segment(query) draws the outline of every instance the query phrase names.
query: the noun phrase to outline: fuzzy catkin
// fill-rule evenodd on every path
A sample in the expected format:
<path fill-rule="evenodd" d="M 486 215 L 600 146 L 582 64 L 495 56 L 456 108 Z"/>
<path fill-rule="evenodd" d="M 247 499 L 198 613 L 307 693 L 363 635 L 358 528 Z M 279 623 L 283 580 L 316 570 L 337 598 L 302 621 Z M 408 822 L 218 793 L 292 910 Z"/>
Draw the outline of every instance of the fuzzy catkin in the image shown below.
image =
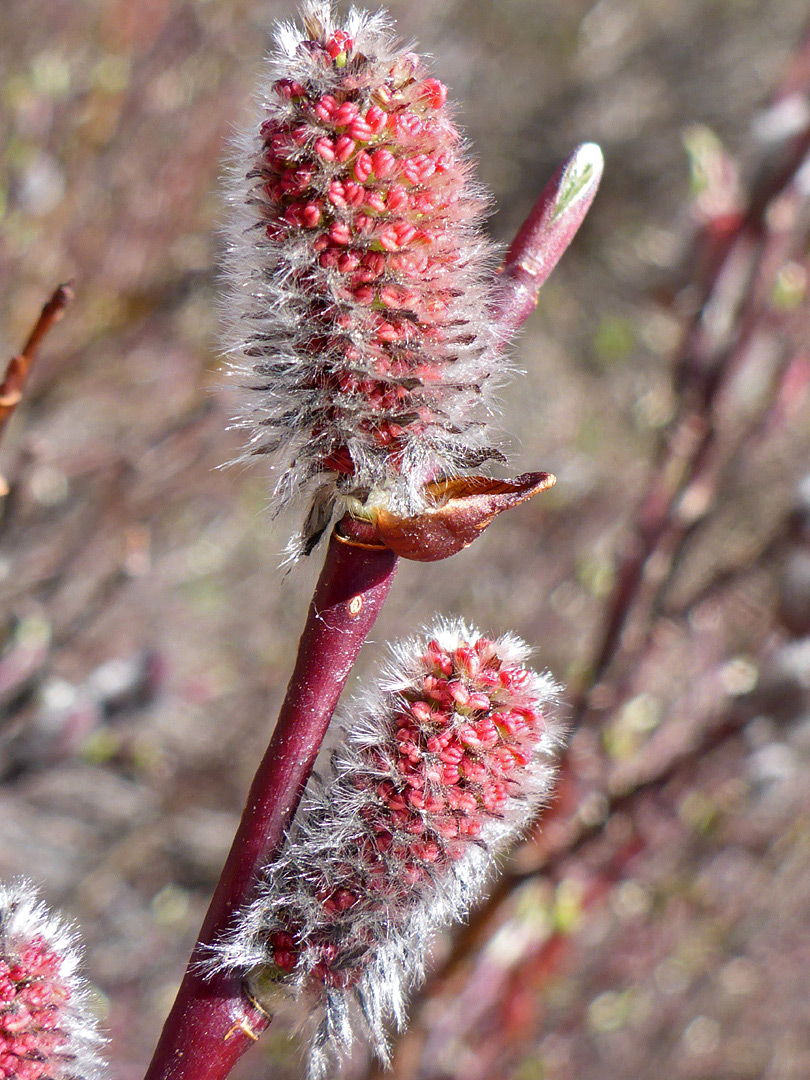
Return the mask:
<path fill-rule="evenodd" d="M 28 881 L 16 881 L 0 887 L 0 1080 L 100 1080 L 104 1072 L 98 1050 L 103 1041 L 88 1006 L 88 990 L 78 972 L 80 959 L 75 935 L 63 920 L 51 914 L 38 899 L 35 888 Z"/>
<path fill-rule="evenodd" d="M 381 1059 L 387 1054 L 385 1027 L 391 1018 L 402 1025 L 406 993 L 421 978 L 431 934 L 448 923 L 464 917 L 492 875 L 498 855 L 519 835 L 551 791 L 561 728 L 545 711 L 558 690 L 550 676 L 526 669 L 527 646 L 511 634 L 493 641 L 455 621 L 397 646 L 378 684 L 336 722 L 337 748 L 322 779 L 312 778 L 281 853 L 265 871 L 257 899 L 240 914 L 237 927 L 218 947 L 214 964 L 246 974 L 253 992 L 272 1012 L 291 1000 L 304 1008 L 302 1026 L 310 1031 L 310 1075 L 318 1078 L 349 1048 L 356 1030 L 364 1031 Z"/>
<path fill-rule="evenodd" d="M 300 26 L 280 25 L 259 98 L 261 116 L 238 138 L 232 175 L 227 264 L 227 341 L 239 379 L 250 386 L 241 423 L 250 432 L 246 454 L 269 454 L 275 474 L 273 505 L 277 510 L 309 484 L 313 500 L 303 544 L 322 530 L 336 500 L 380 502 L 402 514 L 422 509 L 424 483 L 499 456 L 487 428 L 495 390 L 505 371 L 487 320 L 493 289 L 493 248 L 480 229 L 488 199 L 473 180 L 464 142 L 451 119 L 444 86 L 429 74 L 421 58 L 397 44 L 386 15 L 351 11 L 341 25 L 326 1 L 304 3 Z"/>

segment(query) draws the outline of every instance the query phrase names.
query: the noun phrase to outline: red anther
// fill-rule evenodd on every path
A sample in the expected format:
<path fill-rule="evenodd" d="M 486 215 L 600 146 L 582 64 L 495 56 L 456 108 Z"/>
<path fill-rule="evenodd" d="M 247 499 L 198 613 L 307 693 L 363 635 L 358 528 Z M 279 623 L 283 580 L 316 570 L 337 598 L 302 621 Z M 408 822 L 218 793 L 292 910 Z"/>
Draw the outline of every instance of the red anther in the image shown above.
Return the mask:
<path fill-rule="evenodd" d="M 338 911 L 344 911 L 356 905 L 358 898 L 354 892 L 344 888 L 336 890 L 331 897 Z"/>
<path fill-rule="evenodd" d="M 423 126 L 421 119 L 413 113 L 407 112 L 393 113 L 389 118 L 388 125 L 399 137 L 406 139 L 414 139 L 421 134 Z"/>
<path fill-rule="evenodd" d="M 444 675 L 449 676 L 453 670 L 453 664 L 449 655 L 435 642 L 431 642 L 428 646 L 429 662 L 437 667 Z"/>
<path fill-rule="evenodd" d="M 400 744 L 400 750 L 403 758 L 413 764 L 419 761 L 422 755 L 421 751 L 415 742 L 408 740 Z"/>
<path fill-rule="evenodd" d="M 442 174 L 446 173 L 455 169 L 457 164 L 456 159 L 452 151 L 448 150 L 439 150 L 432 155 L 434 167 L 436 172 Z"/>
<path fill-rule="evenodd" d="M 335 149 L 333 141 L 329 138 L 324 136 L 317 139 L 314 144 L 314 151 L 325 161 L 331 162 L 335 160 Z"/>
<path fill-rule="evenodd" d="M 290 132 L 284 130 L 280 131 L 273 129 L 275 132 L 270 138 L 269 142 L 270 148 L 275 154 L 280 154 L 288 150 L 292 144 L 292 137 Z"/>
<path fill-rule="evenodd" d="M 397 243 L 399 247 L 404 247 L 412 241 L 416 235 L 417 230 L 407 222 L 403 221 L 395 223 L 394 227 Z"/>
<path fill-rule="evenodd" d="M 300 84 L 294 80 L 287 78 L 281 78 L 273 84 L 274 91 L 281 97 L 288 100 L 294 97 L 298 97 L 303 95 L 304 91 Z"/>
<path fill-rule="evenodd" d="M 368 180 L 372 173 L 373 169 L 371 156 L 367 151 L 363 150 L 358 154 L 353 166 L 353 173 L 358 182 L 363 184 Z"/>
<path fill-rule="evenodd" d="M 386 112 L 378 106 L 372 104 L 367 110 L 365 116 L 365 121 L 367 125 L 374 134 L 378 134 L 382 132 L 386 125 L 388 117 Z"/>
<path fill-rule="evenodd" d="M 382 343 L 389 343 L 397 341 L 402 337 L 402 330 L 389 322 L 381 322 L 377 330 L 375 336 L 376 340 Z"/>
<path fill-rule="evenodd" d="M 515 734 L 519 735 L 525 732 L 527 728 L 527 719 L 525 713 L 517 706 L 511 710 L 512 723 Z"/>
<path fill-rule="evenodd" d="M 396 164 L 396 159 L 390 151 L 383 149 L 377 149 L 372 152 L 370 156 L 374 175 L 377 179 L 382 179 L 388 176 L 393 170 Z"/>
<path fill-rule="evenodd" d="M 437 754 L 447 747 L 452 738 L 452 732 L 446 731 L 433 735 L 429 737 L 426 743 L 426 747 L 429 753 Z"/>
<path fill-rule="evenodd" d="M 418 700 L 410 703 L 410 711 L 419 723 L 424 724 L 430 722 L 434 717 L 433 711 L 427 703 Z"/>
<path fill-rule="evenodd" d="M 456 648 L 453 654 L 456 664 L 460 667 L 464 668 L 470 674 L 476 674 L 480 668 L 480 661 L 473 648 L 468 645 L 464 645 Z"/>
<path fill-rule="evenodd" d="M 377 237 L 377 241 L 385 251 L 392 252 L 398 250 L 398 243 L 394 226 L 389 224 L 385 228 L 381 230 Z"/>
<path fill-rule="evenodd" d="M 338 106 L 335 98 L 331 95 L 323 95 L 315 105 L 313 111 L 318 118 L 324 121 L 329 121 L 336 110 Z"/>
<path fill-rule="evenodd" d="M 445 85 L 435 78 L 428 78 L 422 84 L 420 90 L 420 96 L 431 108 L 438 109 L 442 107 L 446 103 L 447 97 L 447 89 Z"/>
<path fill-rule="evenodd" d="M 384 213 L 387 209 L 384 197 L 382 193 L 378 191 L 366 191 L 364 205 L 371 210 L 377 213 Z"/>
<path fill-rule="evenodd" d="M 508 793 L 506 787 L 503 783 L 496 781 L 490 781 L 483 785 L 481 791 L 481 800 L 484 807 L 492 813 L 503 808 L 506 803 L 508 797 Z"/>
<path fill-rule="evenodd" d="M 506 709 L 502 709 L 493 713 L 491 717 L 493 722 L 499 730 L 508 735 L 515 735 L 517 732 L 516 719 L 516 715 L 512 710 Z"/>
<path fill-rule="evenodd" d="M 30 1011 L 22 1004 L 16 1007 L 15 1013 L 7 1013 L 2 1019 L 4 1031 L 13 1034 L 22 1031 L 31 1023 L 32 1015 Z M 16 978 L 15 981 L 20 981 Z"/>
<path fill-rule="evenodd" d="M 451 816 L 447 816 L 432 823 L 433 830 L 444 838 L 450 839 L 458 836 L 459 831 L 457 818 Z"/>
<path fill-rule="evenodd" d="M 487 773 L 487 769 L 483 762 L 465 756 L 459 764 L 459 771 L 464 778 L 471 781 L 478 782 L 484 779 Z"/>
<path fill-rule="evenodd" d="M 370 251 L 362 257 L 362 265 L 372 274 L 377 277 L 383 274 L 386 268 L 386 263 L 385 256 L 381 253 Z"/>
<path fill-rule="evenodd" d="M 419 179 L 422 184 L 426 183 L 433 175 L 435 171 L 435 165 L 431 157 L 423 154 L 416 157 L 416 165 L 418 169 Z"/>
<path fill-rule="evenodd" d="M 477 681 L 487 687 L 492 688 L 500 685 L 499 682 L 498 672 L 493 670 L 484 668 L 477 677 Z"/>
<path fill-rule="evenodd" d="M 280 181 L 276 186 L 282 194 L 286 194 L 297 189 L 296 175 L 294 170 L 286 170 Z"/>
<path fill-rule="evenodd" d="M 438 845 L 434 842 L 430 841 L 419 841 L 412 844 L 412 853 L 414 857 L 419 859 L 424 862 L 433 863 L 438 860 L 440 852 Z"/>
<path fill-rule="evenodd" d="M 361 117 L 357 117 L 349 124 L 349 132 L 350 136 L 360 142 L 367 142 L 372 138 L 374 133 L 370 125 Z"/>
<path fill-rule="evenodd" d="M 474 812 L 478 806 L 477 800 L 473 794 L 456 786 L 447 788 L 445 795 L 448 806 L 454 809 L 469 813 Z"/>
<path fill-rule="evenodd" d="M 507 774 L 515 769 L 515 759 L 508 747 L 504 746 L 494 747 L 489 756 L 490 764 L 503 774 Z"/>
<path fill-rule="evenodd" d="M 482 826 L 482 821 L 476 817 L 465 816 L 460 818 L 458 822 L 459 828 L 459 833 L 468 836 L 479 836 Z"/>
<path fill-rule="evenodd" d="M 467 688 L 462 683 L 454 682 L 449 685 L 450 695 L 457 705 L 463 708 L 468 705 L 470 698 L 470 694 Z"/>
<path fill-rule="evenodd" d="M 482 748 L 488 750 L 494 747 L 498 744 L 500 737 L 496 729 L 487 718 L 479 724 L 476 729 L 478 733 L 479 740 Z"/>
<path fill-rule="evenodd" d="M 359 115 L 359 108 L 355 102 L 347 101 L 338 106 L 331 116 L 332 123 L 337 127 L 342 127 L 347 126 Z"/>
<path fill-rule="evenodd" d="M 412 887 L 418 883 L 422 878 L 423 874 L 420 868 L 412 863 L 408 863 L 402 870 L 402 878 L 405 883 Z"/>
<path fill-rule="evenodd" d="M 486 710 L 490 708 L 491 704 L 490 698 L 484 692 L 477 692 L 470 695 L 468 704 L 470 709 L 477 710 Z"/>
<path fill-rule="evenodd" d="M 341 273 L 352 273 L 360 264 L 360 258 L 355 252 L 346 252 L 339 255 L 337 259 L 337 267 Z"/>
<path fill-rule="evenodd" d="M 343 183 L 337 180 L 334 180 L 330 183 L 327 195 L 328 200 L 335 206 L 346 206 L 345 187 Z"/>
<path fill-rule="evenodd" d="M 379 292 L 379 301 L 386 307 L 390 309 L 397 309 L 402 307 L 402 292 L 397 286 L 387 285 L 381 288 Z"/>
<path fill-rule="evenodd" d="M 532 759 L 532 752 L 530 748 L 518 746 L 512 746 L 510 749 L 517 765 L 521 767 L 526 767 Z"/>
<path fill-rule="evenodd" d="M 375 840 L 376 847 L 379 852 L 384 853 L 388 851 L 393 843 L 393 838 L 391 834 L 385 830 L 381 830 L 377 832 L 376 831 Z"/>
<path fill-rule="evenodd" d="M 301 213 L 301 218 L 304 225 L 309 228 L 313 228 L 318 225 L 321 219 L 321 209 L 316 203 L 309 203 L 302 208 Z"/>
<path fill-rule="evenodd" d="M 351 230 L 347 224 L 343 222 L 334 222 L 330 228 L 329 233 L 329 237 L 334 243 L 342 245 L 348 245 L 351 241 L 352 235 Z"/>
<path fill-rule="evenodd" d="M 355 152 L 356 146 L 354 140 L 347 135 L 341 135 L 336 140 L 334 146 L 334 159 L 343 164 L 350 159 Z"/>
<path fill-rule="evenodd" d="M 302 219 L 301 215 L 302 211 L 302 207 L 298 204 L 290 204 L 285 210 L 283 216 L 284 219 L 287 224 L 293 227 L 299 227 L 302 223 Z"/>
<path fill-rule="evenodd" d="M 477 748 L 480 744 L 477 732 L 472 726 L 462 726 L 457 732 L 457 737 L 462 744 L 469 747 Z"/>
<path fill-rule="evenodd" d="M 414 192 L 410 198 L 410 202 L 413 209 L 418 213 L 424 215 L 433 213 L 440 205 L 439 197 L 437 193 L 430 191 Z"/>
<path fill-rule="evenodd" d="M 500 681 L 503 686 L 515 689 L 525 686 L 531 680 L 531 673 L 523 668 L 505 668 L 500 673 Z"/>
<path fill-rule="evenodd" d="M 416 185 L 420 182 L 418 169 L 413 159 L 406 158 L 400 161 L 399 172 L 411 185 Z"/>
<path fill-rule="evenodd" d="M 353 41 L 345 31 L 338 30 L 326 44 L 326 51 L 331 59 L 335 60 L 349 52 L 353 46 Z"/>
<path fill-rule="evenodd" d="M 448 745 L 438 755 L 440 760 L 447 764 L 457 765 L 461 760 L 464 755 L 463 749 L 457 745 Z"/>
<path fill-rule="evenodd" d="M 356 207 L 361 206 L 365 200 L 365 191 L 363 187 L 353 181 L 347 181 L 344 187 L 347 204 Z M 355 220 L 357 224 L 359 221 L 359 215 Z"/>

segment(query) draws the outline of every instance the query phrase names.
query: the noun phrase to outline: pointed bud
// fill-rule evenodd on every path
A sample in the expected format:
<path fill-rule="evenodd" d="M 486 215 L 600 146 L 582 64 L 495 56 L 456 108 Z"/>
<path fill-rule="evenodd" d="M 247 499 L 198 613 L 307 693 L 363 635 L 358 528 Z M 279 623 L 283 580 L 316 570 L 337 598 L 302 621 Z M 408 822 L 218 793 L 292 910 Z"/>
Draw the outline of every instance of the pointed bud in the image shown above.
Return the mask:
<path fill-rule="evenodd" d="M 558 690 L 550 677 L 526 669 L 527 646 L 510 635 L 493 641 L 454 622 L 398 646 L 377 687 L 352 707 L 351 717 L 338 722 L 339 746 L 332 756 L 329 776 L 311 782 L 279 859 L 267 867 L 257 900 L 241 913 L 235 933 L 218 947 L 218 964 L 246 973 L 251 994 L 272 1013 L 285 999 L 302 998 L 312 1026 L 311 1073 L 320 1076 L 350 1044 L 355 1027 L 363 1028 L 382 1058 L 386 1054 L 385 1025 L 391 1017 L 402 1023 L 406 991 L 421 979 L 431 935 L 452 920 L 464 917 L 491 877 L 498 854 L 519 836 L 552 788 L 554 755 L 560 745 L 560 727 L 545 711 Z"/>
<path fill-rule="evenodd" d="M 35 889 L 29 882 L 21 881 L 0 887 L 0 1080 L 99 1080 L 103 1072 L 97 1049 L 102 1041 L 95 1020 L 88 1010 L 86 985 L 78 974 L 79 959 L 74 934 L 63 921 L 50 914 L 42 903 L 38 902 Z"/>
<path fill-rule="evenodd" d="M 384 506 L 371 515 L 380 540 L 398 555 L 416 561 L 429 562 L 444 559 L 470 545 L 499 514 L 516 506 L 554 485 L 556 478 L 549 473 L 527 473 L 512 479 L 495 479 L 484 476 L 470 476 L 435 482 L 426 486 L 427 506 L 421 514 L 402 518 Z"/>
<path fill-rule="evenodd" d="M 497 322 L 499 331 L 506 340 L 520 326 L 536 305 L 539 291 L 576 235 L 594 199 L 603 173 L 604 161 L 601 149 L 594 142 L 581 145 L 560 165 L 546 185 L 508 251 L 499 285 L 497 304 Z"/>
<path fill-rule="evenodd" d="M 487 199 L 472 180 L 465 145 L 452 121 L 444 86 L 430 75 L 421 58 L 398 47 L 385 15 L 353 11 L 339 26 L 328 2 L 305 3 L 302 29 L 286 25 L 279 29 L 257 124 L 240 138 L 234 173 L 229 257 L 231 342 L 237 370 L 253 392 L 243 424 L 251 432 L 247 454 L 270 454 L 277 476 L 273 500 L 279 508 L 309 482 L 319 481 L 322 505 L 347 496 L 363 502 L 373 490 L 397 514 L 413 514 L 424 506 L 423 485 L 493 457 L 486 425 L 492 410 L 492 393 L 504 375 L 496 341 L 487 321 L 494 288 L 492 249 L 480 230 Z"/>

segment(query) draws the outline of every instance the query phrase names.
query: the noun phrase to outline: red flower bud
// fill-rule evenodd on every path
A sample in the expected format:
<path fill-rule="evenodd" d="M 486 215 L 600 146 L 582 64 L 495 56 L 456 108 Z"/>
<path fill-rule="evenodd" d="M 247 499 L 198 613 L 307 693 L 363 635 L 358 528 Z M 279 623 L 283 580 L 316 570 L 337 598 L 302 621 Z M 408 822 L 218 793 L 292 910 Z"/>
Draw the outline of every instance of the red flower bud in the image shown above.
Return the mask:
<path fill-rule="evenodd" d="M 525 668 L 526 645 L 511 636 L 492 641 L 458 623 L 440 626 L 432 635 L 401 644 L 378 686 L 337 723 L 341 740 L 332 756 L 331 775 L 311 781 L 288 840 L 275 862 L 266 868 L 258 899 L 241 914 L 236 932 L 217 949 L 222 965 L 251 972 L 251 991 L 274 1012 L 283 998 L 304 994 L 319 1024 L 313 1043 L 312 1071 L 322 1073 L 331 1055 L 345 1048 L 350 1023 L 364 1024 L 379 1053 L 385 1054 L 384 1026 L 389 1014 L 400 1015 L 403 993 L 419 977 L 429 936 L 453 918 L 463 917 L 492 872 L 497 854 L 518 836 L 551 789 L 554 753 L 561 742 L 558 727 L 545 711 L 556 690 L 551 678 Z M 499 718 L 518 715 L 522 725 L 507 727 Z"/>
<path fill-rule="evenodd" d="M 345 26 L 337 26 L 330 4 L 316 0 L 304 6 L 302 29 L 280 28 L 257 125 L 241 138 L 232 200 L 235 208 L 230 248 L 231 344 L 255 392 L 244 421 L 251 433 L 247 454 L 270 454 L 277 476 L 274 501 L 281 507 L 309 481 L 319 482 L 318 502 L 373 503 L 401 516 L 420 512 L 427 504 L 424 485 L 497 456 L 487 432 L 493 393 L 503 376 L 498 345 L 486 321 L 494 290 L 492 249 L 479 229 L 487 200 L 471 180 L 464 145 L 449 116 L 444 85 L 429 75 L 420 57 L 399 51 L 385 16 L 351 12 Z M 355 277 L 338 267 L 345 254 L 364 268 Z"/>

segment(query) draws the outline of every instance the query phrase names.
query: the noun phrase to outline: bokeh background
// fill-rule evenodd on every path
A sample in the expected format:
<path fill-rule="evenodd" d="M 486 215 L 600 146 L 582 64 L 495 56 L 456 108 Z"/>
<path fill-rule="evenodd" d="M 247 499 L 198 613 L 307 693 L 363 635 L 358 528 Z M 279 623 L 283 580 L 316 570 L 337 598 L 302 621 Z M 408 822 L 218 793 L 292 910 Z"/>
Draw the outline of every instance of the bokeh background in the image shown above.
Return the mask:
<path fill-rule="evenodd" d="M 449 84 L 494 200 L 492 234 L 507 242 L 558 161 L 586 138 L 604 146 L 606 179 L 587 223 L 551 280 L 513 353 L 524 373 L 503 396 L 516 473 L 538 467 L 557 473 L 558 487 L 498 522 L 473 548 L 438 566 L 403 566 L 360 666 L 370 663 L 382 643 L 441 612 L 462 614 L 488 632 L 515 629 L 571 690 L 566 712 L 577 721 L 568 770 L 546 837 L 524 846 L 485 921 L 433 948 L 438 974 L 414 1006 L 413 1028 L 394 1053 L 396 1077 L 615 1080 L 652 1075 L 707 1080 L 803 1080 L 810 1072 L 810 841 L 806 772 L 810 750 L 810 530 L 807 523 L 810 422 L 806 339 L 781 317 L 802 307 L 805 248 L 773 273 L 781 291 L 719 413 L 702 416 L 725 433 L 717 461 L 691 485 L 684 527 L 659 559 L 662 587 L 593 687 L 602 625 L 649 481 L 689 392 L 675 365 L 708 276 L 694 239 L 715 211 L 697 200 L 686 147 L 711 146 L 710 128 L 739 163 L 739 200 L 730 175 L 712 190 L 743 206 L 762 166 L 781 152 L 774 120 L 761 112 L 801 39 L 807 4 L 795 0 L 391 0 L 401 34 L 434 55 L 434 72 Z M 81 925 L 118 1080 L 138 1080 L 176 988 L 286 683 L 320 555 L 284 574 L 280 554 L 297 517 L 269 520 L 262 467 L 217 469 L 237 453 L 217 344 L 220 177 L 230 131 L 244 113 L 273 19 L 292 16 L 291 5 L 264 0 L 4 0 L 0 44 L 0 358 L 18 350 L 43 301 L 59 281 L 73 279 L 77 300 L 50 337 L 0 451 L 0 469 L 9 482 L 0 528 L 0 876 L 26 874 Z M 242 1079 L 302 1073 L 294 1044 L 274 1028 L 239 1068 Z M 360 1050 L 352 1075 L 368 1068 Z"/>

